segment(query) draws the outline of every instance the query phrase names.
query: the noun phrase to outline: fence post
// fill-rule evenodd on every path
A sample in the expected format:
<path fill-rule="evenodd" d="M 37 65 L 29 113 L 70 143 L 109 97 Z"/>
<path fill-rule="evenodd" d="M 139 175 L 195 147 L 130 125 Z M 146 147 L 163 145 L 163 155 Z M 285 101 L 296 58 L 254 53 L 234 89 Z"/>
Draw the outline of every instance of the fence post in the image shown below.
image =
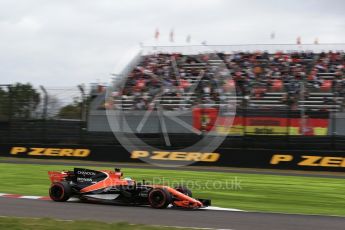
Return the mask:
<path fill-rule="evenodd" d="M 331 121 L 331 147 L 333 150 L 337 149 L 336 142 L 335 143 L 336 135 L 335 137 L 336 131 L 336 121 L 337 119 L 336 112 L 332 111 L 329 116 Z"/>
<path fill-rule="evenodd" d="M 8 105 L 7 111 L 7 115 L 5 112 L 5 116 L 7 117 L 7 135 L 6 140 L 10 139 L 11 135 L 11 125 L 10 121 L 12 120 L 12 105 L 13 101 L 12 100 L 12 96 L 11 85 L 7 84 L 0 84 L 0 87 L 7 87 L 8 91 L 7 97 L 7 101 L 6 102 L 4 101 L 5 107 L 7 103 L 7 107 Z M 6 96 L 5 99 L 6 101 Z M 6 107 L 5 110 L 6 112 Z"/>
<path fill-rule="evenodd" d="M 330 131 L 331 139 L 331 147 L 333 150 L 337 149 L 336 140 L 336 129 L 337 115 L 336 117 L 337 112 L 332 110 L 331 112 L 330 110 L 329 118 L 328 118 L 331 122 L 331 133 Z M 332 90 L 333 98 L 335 95 L 335 89 L 334 80 L 333 78 L 332 86 Z M 338 103 L 337 99 L 335 99 L 336 104 Z M 336 95 L 337 97 L 339 96 L 337 95 Z"/>
<path fill-rule="evenodd" d="M 287 108 L 287 138 L 286 145 L 289 150 L 290 148 L 290 142 L 291 136 L 290 138 L 291 132 L 290 134 L 291 126 L 291 107 L 290 102 Z"/>
<path fill-rule="evenodd" d="M 86 95 L 84 87 L 84 85 L 78 85 L 78 89 L 80 90 L 81 96 L 80 119 L 81 120 L 79 130 L 80 128 L 79 133 L 80 136 L 79 141 L 83 142 L 85 124 L 86 120 Z"/>
<path fill-rule="evenodd" d="M 44 86 L 40 85 L 40 89 L 41 89 L 44 95 L 43 100 L 43 106 L 42 117 L 41 115 L 43 122 L 44 125 L 42 135 L 43 136 L 43 140 L 47 141 L 47 124 L 48 108 L 48 94 Z"/>
<path fill-rule="evenodd" d="M 9 104 L 8 111 L 8 140 L 11 141 L 12 137 L 12 128 L 13 112 L 13 100 L 12 87 L 11 85 L 7 85 L 8 89 L 8 106 Z"/>
<path fill-rule="evenodd" d="M 46 120 L 47 118 L 47 114 L 48 98 L 48 94 L 45 88 L 43 88 L 45 87 L 41 85 L 40 88 L 42 91 L 44 95 L 43 102 L 43 108 L 42 115 L 42 119 Z"/>
<path fill-rule="evenodd" d="M 248 142 L 247 135 L 247 127 L 246 129 L 247 123 L 247 113 L 248 105 L 247 103 L 244 107 L 243 112 L 242 110 L 243 126 L 243 143 L 242 148 L 247 148 L 248 145 L 247 140 Z M 251 145 L 250 147 L 252 147 Z"/>

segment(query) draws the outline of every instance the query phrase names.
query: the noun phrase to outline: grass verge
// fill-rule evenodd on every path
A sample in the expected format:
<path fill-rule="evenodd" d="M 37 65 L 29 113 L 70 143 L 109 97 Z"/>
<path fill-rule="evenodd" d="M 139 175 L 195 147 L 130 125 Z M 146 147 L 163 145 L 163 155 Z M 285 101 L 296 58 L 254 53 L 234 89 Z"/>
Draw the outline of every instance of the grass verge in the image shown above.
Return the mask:
<path fill-rule="evenodd" d="M 136 225 L 125 223 L 108 223 L 93 221 L 67 221 L 57 220 L 46 218 L 20 218 L 4 217 L 0 217 L 0 229 L 13 230 L 23 229 L 28 230 L 52 230 L 50 229 L 59 230 L 93 230 L 97 229 L 108 230 L 158 230 L 163 228 L 154 226 L 140 225 Z M 175 230 L 178 228 L 169 227 L 165 227 L 162 229 L 171 230 Z M 177 229 L 183 229 L 182 227 Z"/>
<path fill-rule="evenodd" d="M 179 171 L 151 169 L 122 169 L 125 175 L 140 181 L 144 179 L 153 183 L 170 185 L 185 184 L 193 191 L 193 196 L 199 198 L 208 198 L 212 199 L 212 205 L 216 206 L 243 209 L 249 211 L 258 211 L 311 214 L 334 215 L 345 216 L 345 186 L 344 179 L 311 177 L 252 174 L 209 172 Z M 49 170 L 72 170 L 71 166 L 52 165 L 14 164 L 0 163 L 0 192 L 5 193 L 11 193 L 27 195 L 48 195 L 49 182 L 47 172 Z M 102 167 L 89 167 L 87 168 L 102 169 Z"/>

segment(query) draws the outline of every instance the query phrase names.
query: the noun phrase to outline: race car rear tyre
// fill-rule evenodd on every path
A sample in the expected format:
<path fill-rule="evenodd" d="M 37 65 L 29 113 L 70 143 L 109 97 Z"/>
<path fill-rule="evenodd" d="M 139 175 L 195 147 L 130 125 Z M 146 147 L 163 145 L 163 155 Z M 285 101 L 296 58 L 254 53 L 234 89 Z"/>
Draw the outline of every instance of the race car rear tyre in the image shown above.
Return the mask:
<path fill-rule="evenodd" d="M 70 198 L 72 191 L 70 186 L 68 183 L 68 182 L 63 181 L 61 182 L 56 182 L 52 184 L 49 190 L 49 195 L 52 200 L 58 202 L 62 202 L 66 201 Z"/>
<path fill-rule="evenodd" d="M 148 200 L 151 207 L 154 208 L 160 209 L 167 208 L 167 207 L 172 201 L 172 197 L 170 193 L 167 190 L 159 188 L 155 188 L 150 191 L 148 196 Z"/>
<path fill-rule="evenodd" d="M 192 197 L 192 194 L 191 189 L 190 191 L 187 187 L 183 186 L 179 186 L 175 187 L 175 189 L 176 190 L 184 194 L 185 195 L 190 196 L 188 197 Z"/>

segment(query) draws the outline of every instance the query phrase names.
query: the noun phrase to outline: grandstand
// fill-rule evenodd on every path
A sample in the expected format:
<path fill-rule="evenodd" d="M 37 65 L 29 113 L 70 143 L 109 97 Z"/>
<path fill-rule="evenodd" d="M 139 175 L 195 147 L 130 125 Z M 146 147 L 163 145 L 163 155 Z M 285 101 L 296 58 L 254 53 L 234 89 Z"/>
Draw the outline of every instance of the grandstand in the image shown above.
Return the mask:
<path fill-rule="evenodd" d="M 311 51 L 301 52 L 295 51 L 290 53 L 276 52 L 277 53 L 259 52 L 211 53 L 192 55 L 158 53 L 145 56 L 129 74 L 122 92 L 117 91 L 113 92 L 113 97 L 104 104 L 104 108 L 110 108 L 128 110 L 148 110 L 153 102 L 158 102 L 165 110 L 185 110 L 200 104 L 208 106 L 222 106 L 236 99 L 238 107 L 261 108 L 272 108 L 339 111 L 343 110 L 344 104 L 345 87 L 344 74 L 344 63 L 345 57 L 344 52 L 327 52 L 315 53 Z M 228 81 L 222 76 L 214 76 L 217 72 L 224 71 L 226 66 Z M 229 91 L 232 87 L 236 88 L 236 95 Z"/>
<path fill-rule="evenodd" d="M 285 113 L 288 118 L 292 115 L 303 119 L 322 113 L 329 117 L 343 117 L 345 89 L 345 44 L 327 44 L 325 45 L 268 45 L 202 46 L 143 46 L 131 57 L 120 71 L 114 86 L 108 94 L 102 93 L 95 99 L 90 110 L 89 123 L 89 129 L 95 131 L 111 131 L 107 128 L 104 110 L 123 111 L 127 117 L 133 117 L 133 111 L 140 115 L 140 111 L 154 110 L 161 109 L 167 112 L 184 112 L 191 117 L 187 123 L 193 123 L 192 110 L 199 107 L 221 109 L 235 106 L 238 114 L 267 114 L 268 110 L 274 117 Z M 155 133 L 160 131 L 153 120 L 151 130 L 141 132 Z M 173 132 L 182 133 L 187 131 L 174 127 Z M 134 126 L 139 124 L 134 118 L 130 121 Z M 290 135 L 290 131 L 283 132 Z"/>

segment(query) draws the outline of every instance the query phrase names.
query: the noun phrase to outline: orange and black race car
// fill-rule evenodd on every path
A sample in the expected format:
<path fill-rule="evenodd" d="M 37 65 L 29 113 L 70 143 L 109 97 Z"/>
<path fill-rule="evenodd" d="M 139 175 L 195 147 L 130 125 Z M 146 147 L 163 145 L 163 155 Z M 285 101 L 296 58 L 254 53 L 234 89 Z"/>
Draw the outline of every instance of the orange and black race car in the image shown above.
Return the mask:
<path fill-rule="evenodd" d="M 103 202 L 124 205 L 149 205 L 154 208 L 165 208 L 169 206 L 192 209 L 196 209 L 206 207 L 210 205 L 211 201 L 206 199 L 198 199 L 192 198 L 192 194 L 190 190 L 183 186 L 172 188 L 168 186 L 160 185 L 154 185 L 146 184 L 144 180 L 143 183 L 139 183 L 129 178 L 123 178 L 123 174 L 120 169 L 110 170 L 103 170 L 99 171 L 82 168 L 74 168 L 74 171 L 49 171 L 48 174 L 52 183 L 51 184 L 49 191 L 50 198 L 54 201 L 60 202 L 67 201 L 69 198 L 74 197 L 78 198 L 82 201 L 97 202 Z"/>

